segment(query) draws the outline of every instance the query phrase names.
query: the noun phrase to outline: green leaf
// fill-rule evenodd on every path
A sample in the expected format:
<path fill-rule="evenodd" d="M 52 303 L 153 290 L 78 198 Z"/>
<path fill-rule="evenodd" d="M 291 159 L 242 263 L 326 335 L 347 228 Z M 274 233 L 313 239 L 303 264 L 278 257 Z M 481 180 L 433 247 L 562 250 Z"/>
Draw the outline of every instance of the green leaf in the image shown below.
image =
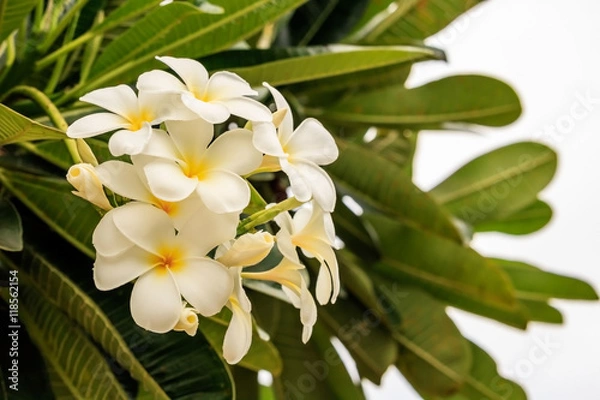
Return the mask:
<path fill-rule="evenodd" d="M 399 220 L 456 241 L 462 241 L 445 210 L 429 197 L 415 186 L 405 172 L 395 165 L 382 157 L 356 145 L 339 143 L 341 151 L 338 160 L 327 168 L 337 185 L 357 200 L 365 202 L 371 206 L 385 211 Z"/>
<path fill-rule="evenodd" d="M 428 193 L 441 203 L 452 213 L 469 224 L 474 225 L 486 220 L 500 219 L 522 209 L 535 201 L 540 191 L 552 180 L 557 168 L 557 157 L 555 152 L 543 144 L 528 142 L 520 142 L 500 148 L 476 158 L 457 170 Z"/>
<path fill-rule="evenodd" d="M 153 59 L 158 55 L 168 55 L 180 57 L 196 58 L 208 55 L 227 48 L 260 30 L 265 24 L 276 19 L 304 2 L 306 0 L 283 0 L 275 2 L 268 0 L 224 0 L 213 2 L 225 9 L 225 13 L 218 15 L 204 13 L 192 5 L 178 2 L 159 7 L 137 22 L 128 30 L 108 45 L 90 72 L 89 81 L 84 87 L 77 87 L 69 94 L 72 97 L 101 86 L 134 81 L 139 74 L 152 68 L 164 68 L 163 64 Z"/>
<path fill-rule="evenodd" d="M 368 5 L 363 14 L 359 20 L 355 25 L 353 29 L 353 33 L 357 31 L 364 26 L 370 21 L 377 15 L 381 12 L 387 9 L 395 0 L 378 0 L 376 1 L 370 1 Z"/>
<path fill-rule="evenodd" d="M 551 207 L 543 201 L 536 199 L 533 203 L 521 209 L 507 215 L 499 215 L 491 219 L 475 221 L 473 228 L 476 232 L 488 232 L 493 231 L 516 235 L 523 235 L 535 232 L 547 225 L 551 219 L 553 214 Z"/>
<path fill-rule="evenodd" d="M 499 259 L 492 259 L 496 264 L 500 265 L 505 272 L 510 278 L 516 290 L 518 296 L 523 299 L 534 300 L 546 300 L 554 298 L 577 300 L 598 300 L 598 296 L 592 286 L 581 280 L 544 271 L 536 267 L 522 262 Z"/>
<path fill-rule="evenodd" d="M 65 134 L 59 130 L 51 127 L 42 125 L 22 115 L 0 103 L 0 146 L 12 143 L 23 142 L 46 139 L 66 139 Z"/>
<path fill-rule="evenodd" d="M 374 271 L 408 285 L 414 285 L 426 291 L 437 298 L 459 308 L 503 322 L 523 329 L 527 323 L 527 318 L 517 301 L 515 290 L 506 274 L 494 261 L 484 258 L 473 250 L 443 238 L 394 221 L 380 215 L 366 214 L 366 219 L 372 224 L 378 235 L 382 254 L 382 260 L 371 267 Z"/>
<path fill-rule="evenodd" d="M 397 44 L 421 41 L 443 29 L 456 18 L 483 0 L 430 0 L 426 1 L 412 0 L 394 1 L 396 7 L 383 10 L 353 38 L 361 42 L 371 44 Z"/>
<path fill-rule="evenodd" d="M 91 240 L 93 232 L 101 217 L 92 204 L 76 196 L 71 193 L 72 187 L 66 180 L 50 177 L 42 177 L 30 174 L 0 169 L 0 182 L 16 197 L 49 226 L 74 246 L 92 259 L 95 255 Z"/>
<path fill-rule="evenodd" d="M 13 31 L 19 28 L 24 19 L 31 11 L 38 1 L 34 0 L 0 0 L 0 43 L 4 41 Z"/>
<path fill-rule="evenodd" d="M 60 141 L 43 141 L 27 146 L 27 149 L 38 156 L 64 170 L 68 170 L 71 165 L 73 165 L 73 160 L 64 142 Z M 124 157 L 117 158 L 111 155 L 106 141 L 94 138 L 86 138 L 86 142 L 92 150 L 99 163 L 110 160 L 119 159 L 125 160 Z"/>
<path fill-rule="evenodd" d="M 125 399 L 129 398 L 115 377 L 103 355 L 88 338 L 84 331 L 76 325 L 44 296 L 32 287 L 25 287 L 20 292 L 19 316 L 23 321 L 32 340 L 40 350 L 51 372 L 50 378 L 57 378 L 61 382 L 71 398 L 100 399 L 100 398 Z"/>
<path fill-rule="evenodd" d="M 326 109 L 310 108 L 305 109 L 306 114 L 342 125 L 356 125 L 398 127 L 410 127 L 424 129 L 442 129 L 450 127 L 449 123 L 466 123 L 497 127 L 512 123 L 519 117 L 521 110 L 519 98 L 512 88 L 505 83 L 490 77 L 474 75 L 459 75 L 440 79 L 416 88 L 408 89 L 401 85 L 391 85 L 383 88 L 361 92 L 343 98 Z"/>
<path fill-rule="evenodd" d="M 260 338 L 260 337 L 255 329 L 252 336 L 252 344 L 248 352 L 239 363 L 239 366 L 255 371 L 266 370 L 270 372 L 275 376 L 280 375 L 282 367 L 282 360 L 277 350 L 273 344 Z M 209 318 L 203 319 L 199 325 L 199 329 L 217 352 L 221 351 L 224 339 L 225 333 L 229 325 L 231 314 L 228 309 L 224 309 L 222 312 Z"/>
<path fill-rule="evenodd" d="M 22 225 L 20 215 L 12 203 L 7 198 L 0 198 L 0 249 L 10 251 L 21 251 L 23 247 L 22 230 Z"/>
<path fill-rule="evenodd" d="M 472 358 L 472 366 L 468 377 L 465 384 L 458 394 L 450 397 L 424 396 L 425 400 L 471 400 L 475 399 L 496 400 L 526 400 L 527 396 L 521 387 L 515 383 L 502 377 L 498 372 L 496 364 L 492 358 L 474 343 L 469 342 L 471 348 Z"/>
<path fill-rule="evenodd" d="M 335 304 L 319 309 L 319 319 L 325 323 L 333 334 L 340 339 L 355 361 L 360 375 L 379 385 L 382 376 L 395 361 L 398 353 L 397 346 L 390 334 L 381 325 L 381 320 L 374 310 L 363 307 L 359 302 L 352 298 L 338 299 Z"/>
<path fill-rule="evenodd" d="M 445 305 L 418 289 L 387 283 L 381 280 L 376 280 L 376 286 L 381 306 L 386 312 L 385 317 L 393 333 L 393 337 L 400 343 L 398 359 L 396 365 L 405 377 L 418 391 L 432 395 L 448 395 L 457 391 L 464 382 L 464 378 L 471 366 L 471 353 L 467 342 L 445 311 Z"/>
<path fill-rule="evenodd" d="M 556 324 L 563 324 L 563 317 L 560 311 L 550 305 L 544 301 L 519 299 L 519 303 L 524 310 L 528 316 L 529 320 L 547 323 Z"/>
<path fill-rule="evenodd" d="M 219 64 L 224 65 L 230 70 L 238 74 L 245 79 L 252 85 L 257 86 L 266 81 L 272 85 L 277 86 L 341 76 L 379 68 L 395 66 L 419 60 L 441 58 L 444 54 L 434 49 L 424 47 L 402 46 L 373 47 L 342 45 L 332 45 L 328 46 L 286 49 L 252 50 L 233 50 L 219 55 Z M 212 66 L 210 58 L 206 67 Z M 241 62 L 244 66 L 236 67 Z"/>
<path fill-rule="evenodd" d="M 161 1 L 159 0 L 130 0 L 126 1 L 123 1 L 121 5 L 107 16 L 102 22 L 91 29 L 91 33 L 103 32 L 117 26 L 149 11 L 154 8 L 158 8 Z"/>

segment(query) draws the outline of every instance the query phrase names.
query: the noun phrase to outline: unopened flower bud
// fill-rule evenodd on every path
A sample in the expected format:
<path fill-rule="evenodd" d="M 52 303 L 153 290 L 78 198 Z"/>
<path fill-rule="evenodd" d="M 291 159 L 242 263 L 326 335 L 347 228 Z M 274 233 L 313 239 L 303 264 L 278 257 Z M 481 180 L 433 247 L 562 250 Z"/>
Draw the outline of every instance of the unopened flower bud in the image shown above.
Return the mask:
<path fill-rule="evenodd" d="M 274 243 L 274 239 L 272 235 L 267 232 L 259 232 L 255 233 L 249 233 L 244 235 L 237 239 L 226 252 L 216 260 L 226 266 L 231 267 L 242 267 L 254 265 L 260 262 L 269 254 Z"/>
<path fill-rule="evenodd" d="M 112 208 L 104 192 L 102 184 L 96 173 L 94 168 L 91 164 L 83 163 L 72 165 L 66 176 L 69 182 L 77 190 L 72 193 L 78 196 L 105 210 L 110 210 Z"/>
<path fill-rule="evenodd" d="M 181 313 L 180 318 L 176 325 L 173 329 L 176 331 L 184 331 L 190 336 L 195 336 L 197 331 L 198 327 L 199 320 L 198 319 L 197 310 L 189 307 L 186 307 L 184 303 Z"/>

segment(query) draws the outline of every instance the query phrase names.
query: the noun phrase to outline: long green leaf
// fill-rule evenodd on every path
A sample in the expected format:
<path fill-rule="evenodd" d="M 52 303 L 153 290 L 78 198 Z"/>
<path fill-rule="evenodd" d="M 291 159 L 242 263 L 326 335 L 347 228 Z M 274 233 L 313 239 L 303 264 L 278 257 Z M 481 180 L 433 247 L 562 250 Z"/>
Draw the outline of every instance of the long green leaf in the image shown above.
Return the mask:
<path fill-rule="evenodd" d="M 445 311 L 445 305 L 418 289 L 377 281 L 376 286 L 382 305 L 386 310 L 386 318 L 393 331 L 393 336 L 400 345 L 398 358 L 396 365 L 409 382 L 420 392 L 432 395 L 447 395 L 458 391 L 464 383 L 464 379 L 471 367 L 471 353 L 467 342 Z"/>
<path fill-rule="evenodd" d="M 75 88 L 69 95 L 73 97 L 97 87 L 132 81 L 141 73 L 154 67 L 165 67 L 160 63 L 155 61 L 153 57 L 167 55 L 194 58 L 205 56 L 227 48 L 260 30 L 264 25 L 303 3 L 306 0 L 285 0 L 274 2 L 270 0 L 231 0 L 213 2 L 225 9 L 225 13 L 220 15 L 206 14 L 190 4 L 180 3 L 172 3 L 151 12 L 122 35 L 108 45 L 90 72 L 89 81 L 85 86 Z"/>
<path fill-rule="evenodd" d="M 13 31 L 19 27 L 24 19 L 38 2 L 35 0 L 0 0 L 0 43 L 4 41 Z"/>
<path fill-rule="evenodd" d="M 519 98 L 512 88 L 505 83 L 490 77 L 475 75 L 458 75 L 440 79 L 412 89 L 408 89 L 401 85 L 393 85 L 379 89 L 361 92 L 345 97 L 327 108 L 306 108 L 305 112 L 320 119 L 344 125 L 388 126 L 411 127 L 426 129 L 444 129 L 450 123 L 466 123 L 497 127 L 512 123 L 519 117 L 521 110 Z"/>
<path fill-rule="evenodd" d="M 0 198 L 0 249 L 10 251 L 19 251 L 23 249 L 22 229 L 22 225 L 19 213 L 11 202 L 5 198 Z"/>
<path fill-rule="evenodd" d="M 275 86 L 335 77 L 374 69 L 399 65 L 419 60 L 439 58 L 443 57 L 443 53 L 427 47 L 399 46 L 375 47 L 340 45 L 287 49 L 251 50 L 234 50 L 220 54 L 216 57 L 207 59 L 207 67 L 226 68 L 240 75 L 252 85 L 259 85 L 266 81 Z"/>
<path fill-rule="evenodd" d="M 498 373 L 496 364 L 492 358 L 474 343 L 469 342 L 473 359 L 471 370 L 466 383 L 460 391 L 460 392 L 451 397 L 441 396 L 423 396 L 427 400 L 471 400 L 475 399 L 496 400 L 526 400 L 527 396 L 521 387 L 516 383 L 504 378 Z"/>
<path fill-rule="evenodd" d="M 70 394 L 70 398 L 84 399 L 125 399 L 129 398 L 115 377 L 103 355 L 89 339 L 81 328 L 73 324 L 70 319 L 52 304 L 49 299 L 44 296 L 32 287 L 24 287 L 19 296 L 20 300 L 19 314 L 23 321 L 30 336 L 43 355 L 46 362 L 63 384 Z"/>
<path fill-rule="evenodd" d="M 370 205 L 385 211 L 399 220 L 420 228 L 457 241 L 461 239 L 445 210 L 429 197 L 415 186 L 405 172 L 389 161 L 361 147 L 351 144 L 341 145 L 341 151 L 338 160 L 327 168 L 339 187 L 350 192 L 357 200 L 366 202 Z"/>
<path fill-rule="evenodd" d="M 65 179 L 42 177 L 30 174 L 0 169 L 0 182 L 16 197 L 49 226 L 78 249 L 93 259 L 95 255 L 91 240 L 93 231 L 100 219 L 100 215 L 90 203 L 70 193 L 72 188 Z"/>
<path fill-rule="evenodd" d="M 488 232 L 493 231 L 516 235 L 525 235 L 539 230 L 548 224 L 552 217 L 553 213 L 551 208 L 548 204 L 541 200 L 535 200 L 533 203 L 521 209 L 507 215 L 498 215 L 491 219 L 482 220 L 474 222 L 473 228 L 475 232 Z"/>
<path fill-rule="evenodd" d="M 0 146 L 12 143 L 22 142 L 46 139 L 66 139 L 65 134 L 59 130 L 48 126 L 42 125 L 22 115 L 0 103 Z"/>
<path fill-rule="evenodd" d="M 387 8 L 375 16 L 353 39 L 367 44 L 396 44 L 420 41 L 438 32 L 459 16 L 483 0 L 430 0 L 425 2 L 417 0 L 402 0 L 393 2 L 393 6 Z"/>
<path fill-rule="evenodd" d="M 555 152 L 543 144 L 528 142 L 520 142 L 500 148 L 476 158 L 457 170 L 429 192 L 435 198 L 447 208 L 454 215 L 472 225 L 497 218 L 501 218 L 522 209 L 535 201 L 539 192 L 552 180 L 557 168 L 557 157 Z"/>
<path fill-rule="evenodd" d="M 373 214 L 366 214 L 367 221 L 371 222 L 378 234 L 381 246 L 382 257 L 381 261 L 373 265 L 373 270 L 383 275 L 407 284 L 416 286 L 451 305 L 521 328 L 525 328 L 528 318 L 517 302 L 515 290 L 506 274 L 496 263 L 479 255 L 477 252 L 441 237 L 404 225 L 385 217 Z"/>

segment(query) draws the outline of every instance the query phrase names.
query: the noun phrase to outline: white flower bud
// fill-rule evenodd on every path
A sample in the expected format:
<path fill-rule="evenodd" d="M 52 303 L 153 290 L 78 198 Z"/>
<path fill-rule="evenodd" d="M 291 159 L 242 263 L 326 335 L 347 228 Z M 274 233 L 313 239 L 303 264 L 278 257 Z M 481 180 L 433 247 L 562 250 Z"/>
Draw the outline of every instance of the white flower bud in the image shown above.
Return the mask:
<path fill-rule="evenodd" d="M 98 161 L 89 145 L 85 141 L 84 139 L 75 139 L 77 150 L 83 162 L 91 164 L 94 167 L 98 166 Z"/>
<path fill-rule="evenodd" d="M 274 238 L 269 232 L 259 232 L 255 233 L 248 233 L 238 238 L 225 253 L 216 260 L 228 267 L 244 267 L 254 265 L 260 262 L 269 254 L 274 243 Z"/>
<path fill-rule="evenodd" d="M 78 196 L 105 210 L 110 210 L 112 208 L 104 192 L 102 184 L 94 168 L 91 164 L 81 163 L 72 166 L 69 170 L 66 177 L 69 182 L 77 190 L 72 193 Z"/>
<path fill-rule="evenodd" d="M 197 310 L 185 306 L 186 303 L 183 303 L 183 306 L 179 320 L 173 329 L 176 331 L 184 331 L 190 336 L 195 336 L 197 332 L 199 320 L 198 319 Z"/>

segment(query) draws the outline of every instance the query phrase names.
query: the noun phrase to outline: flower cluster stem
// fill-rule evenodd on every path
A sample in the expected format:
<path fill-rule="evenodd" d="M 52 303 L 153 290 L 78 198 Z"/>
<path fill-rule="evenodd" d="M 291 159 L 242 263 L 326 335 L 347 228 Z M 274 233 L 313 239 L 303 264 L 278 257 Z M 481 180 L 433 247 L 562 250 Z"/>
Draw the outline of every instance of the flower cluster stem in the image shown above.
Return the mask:
<path fill-rule="evenodd" d="M 241 221 L 237 229 L 237 234 L 240 235 L 250 232 L 250 230 L 259 225 L 269 222 L 282 212 L 288 211 L 298 207 L 304 203 L 298 201 L 295 197 L 291 197 L 271 207 L 255 213 Z"/>

